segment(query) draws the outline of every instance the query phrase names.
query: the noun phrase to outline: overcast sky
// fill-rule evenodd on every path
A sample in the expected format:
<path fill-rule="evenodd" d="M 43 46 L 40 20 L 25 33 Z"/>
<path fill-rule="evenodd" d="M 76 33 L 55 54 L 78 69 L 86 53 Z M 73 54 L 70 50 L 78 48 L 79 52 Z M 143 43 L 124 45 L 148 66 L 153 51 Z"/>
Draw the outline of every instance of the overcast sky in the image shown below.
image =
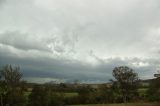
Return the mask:
<path fill-rule="evenodd" d="M 160 69 L 160 0 L 0 0 L 0 65 L 2 66 L 6 64 L 18 65 L 20 66 L 26 80 L 41 83 L 51 81 L 71 82 L 78 79 L 80 82 L 95 83 L 102 83 L 108 81 L 112 76 L 112 71 L 114 67 L 123 65 L 128 66 L 136 71 L 141 79 L 153 78 L 153 74 L 158 72 L 156 71 Z"/>

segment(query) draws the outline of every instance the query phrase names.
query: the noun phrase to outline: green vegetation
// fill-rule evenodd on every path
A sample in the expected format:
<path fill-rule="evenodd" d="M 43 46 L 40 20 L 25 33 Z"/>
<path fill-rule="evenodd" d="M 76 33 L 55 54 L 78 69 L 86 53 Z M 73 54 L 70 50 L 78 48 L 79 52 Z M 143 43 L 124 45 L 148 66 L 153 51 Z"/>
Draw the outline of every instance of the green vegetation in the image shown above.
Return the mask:
<path fill-rule="evenodd" d="M 121 103 L 119 104 L 96 104 L 82 105 L 70 105 L 73 106 L 159 106 L 154 103 L 129 103 L 125 104 Z"/>
<path fill-rule="evenodd" d="M 155 79 L 151 82 L 149 89 L 147 93 L 148 95 L 148 100 L 153 102 L 158 101 L 160 101 L 160 77 L 159 77 Z"/>
<path fill-rule="evenodd" d="M 148 89 L 149 88 L 139 88 L 138 91 L 139 95 L 142 96 L 146 96 Z"/>
<path fill-rule="evenodd" d="M 76 97 L 79 95 L 77 92 L 67 92 L 69 93 L 65 93 L 63 94 L 65 98 L 69 98 Z"/>
<path fill-rule="evenodd" d="M 17 106 L 21 106 L 26 103 L 26 99 L 24 95 L 23 94 L 24 90 L 23 83 L 21 83 L 22 73 L 20 72 L 20 68 L 18 67 L 12 67 L 11 65 L 7 65 L 3 67 L 0 72 L 1 79 L 0 84 L 1 85 L 0 88 L 0 94 L 1 106 L 9 105 L 13 105 L 13 104 Z"/>
<path fill-rule="evenodd" d="M 136 97 L 137 99 L 138 91 L 137 93 L 138 87 L 138 74 L 133 71 L 135 70 L 128 68 L 130 67 L 125 66 L 121 66 L 119 67 L 115 67 L 113 70 L 113 75 L 116 80 L 117 81 L 112 81 L 113 83 L 114 92 L 118 92 L 116 93 L 120 95 L 118 96 L 122 96 L 123 102 L 125 103 L 132 100 Z"/>
<path fill-rule="evenodd" d="M 160 78 L 157 78 L 151 81 L 149 85 L 147 86 L 139 83 L 138 74 L 134 72 L 134 70 L 129 68 L 129 67 L 124 66 L 116 67 L 113 69 L 113 75 L 115 79 L 110 81 L 110 84 L 99 84 L 96 88 L 91 86 L 92 85 L 81 85 L 77 83 L 73 84 L 67 84 L 63 83 L 59 84 L 33 84 L 25 83 L 27 82 L 21 80 L 22 76 L 22 74 L 19 67 L 12 67 L 11 65 L 7 65 L 3 67 L 2 67 L 0 71 L 0 105 L 3 106 L 7 106 L 5 105 L 12 106 L 64 106 L 68 105 L 73 106 L 160 106 L 159 104 L 160 98 Z M 150 103 L 147 102 L 152 102 Z"/>

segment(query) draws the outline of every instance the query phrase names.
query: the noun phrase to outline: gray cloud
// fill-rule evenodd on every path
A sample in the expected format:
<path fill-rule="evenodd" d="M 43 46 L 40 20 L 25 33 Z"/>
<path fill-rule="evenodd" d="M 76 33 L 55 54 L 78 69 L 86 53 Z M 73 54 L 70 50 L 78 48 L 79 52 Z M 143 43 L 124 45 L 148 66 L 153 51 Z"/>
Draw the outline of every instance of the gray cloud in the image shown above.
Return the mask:
<path fill-rule="evenodd" d="M 29 57 L 27 58 L 18 58 L 14 56 L 4 56 L 1 51 L 0 59 L 2 60 L 0 62 L 1 66 L 6 64 L 10 64 L 17 65 L 21 66 L 21 69 L 24 75 L 24 78 L 29 78 L 32 79 L 33 77 L 36 82 L 36 78 L 40 80 L 38 82 L 42 83 L 40 79 L 48 79 L 42 81 L 51 81 L 57 79 L 58 81 L 71 82 L 75 80 L 79 80 L 81 82 L 94 82 L 101 83 L 109 81 L 109 79 L 113 78 L 112 75 L 112 71 L 114 67 L 123 65 L 128 66 L 132 68 L 138 73 L 140 78 L 142 79 L 153 78 L 153 73 L 155 73 L 156 72 L 160 62 L 156 62 L 159 60 L 150 59 L 146 60 L 147 59 L 131 58 L 122 59 L 118 58 L 112 58 L 104 60 L 100 59 L 98 59 L 104 62 L 96 66 L 91 66 L 93 65 L 89 64 L 74 60 L 63 59 L 44 57 L 38 58 L 34 58 L 34 59 Z"/>
<path fill-rule="evenodd" d="M 45 42 L 39 41 L 38 37 L 37 39 L 36 36 L 33 35 L 31 36 L 27 34 L 21 33 L 17 31 L 12 32 L 8 31 L 0 33 L 0 43 L 6 45 L 12 46 L 19 49 L 30 50 L 31 48 L 31 50 L 33 49 L 45 51 L 50 51 L 50 50 L 47 46 Z"/>
<path fill-rule="evenodd" d="M 115 66 L 126 65 L 134 69 L 139 73 L 141 78 L 152 78 L 154 73 L 159 69 L 160 57 L 159 53 L 160 27 L 160 8 L 160 4 L 158 0 L 147 1 L 145 0 L 120 0 L 116 1 L 110 0 L 70 0 L 66 2 L 65 0 L 20 0 L 22 1 L 16 0 L 13 1 L 9 0 L 1 0 L 0 3 L 0 42 L 0 65 L 9 64 L 17 64 L 21 66 L 24 71 L 24 75 L 26 79 L 45 78 L 47 81 L 53 79 L 53 80 L 62 79 L 66 81 L 70 81 L 75 79 L 79 79 L 83 82 L 102 82 L 106 81 L 112 77 L 112 70 Z"/>
<path fill-rule="evenodd" d="M 0 0 L 0 5 L 4 3 L 6 1 L 4 0 Z"/>

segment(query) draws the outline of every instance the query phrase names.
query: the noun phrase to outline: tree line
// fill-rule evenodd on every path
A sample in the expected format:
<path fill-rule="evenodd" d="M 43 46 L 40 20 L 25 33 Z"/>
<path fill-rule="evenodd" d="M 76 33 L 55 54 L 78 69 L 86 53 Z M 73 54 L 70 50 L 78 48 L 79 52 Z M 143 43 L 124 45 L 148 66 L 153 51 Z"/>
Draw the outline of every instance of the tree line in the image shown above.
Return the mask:
<path fill-rule="evenodd" d="M 14 67 L 10 65 L 6 65 L 1 68 L 0 73 L 0 102 L 1 106 L 59 106 L 77 104 L 97 104 L 118 103 L 139 102 L 141 101 L 139 100 L 146 102 L 159 102 L 160 100 L 160 79 L 159 77 L 154 79 L 150 82 L 149 86 L 145 87 L 140 84 L 140 81 L 137 73 L 132 69 L 126 66 L 123 66 L 115 67 L 112 72 L 113 76 L 114 79 L 109 80 L 111 84 L 112 85 L 108 86 L 105 84 L 100 84 L 97 88 L 93 88 L 89 86 L 84 86 L 73 88 L 74 87 L 67 88 L 64 83 L 64 85 L 59 85 L 61 86 L 56 87 L 50 84 L 43 84 L 41 85 L 37 84 L 33 84 L 30 86 L 27 82 L 22 80 L 23 75 L 21 71 L 20 72 L 20 67 L 16 66 Z M 141 92 L 140 89 L 147 91 L 144 93 Z M 72 94 L 73 92 L 78 94 L 73 96 Z"/>

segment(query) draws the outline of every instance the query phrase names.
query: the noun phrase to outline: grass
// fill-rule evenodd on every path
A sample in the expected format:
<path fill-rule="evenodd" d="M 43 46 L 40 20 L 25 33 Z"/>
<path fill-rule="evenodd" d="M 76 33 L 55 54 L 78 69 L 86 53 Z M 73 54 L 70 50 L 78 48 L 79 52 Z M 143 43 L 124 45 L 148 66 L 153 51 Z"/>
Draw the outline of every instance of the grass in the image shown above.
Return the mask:
<path fill-rule="evenodd" d="M 145 96 L 147 94 L 148 88 L 139 88 L 138 91 L 140 96 Z"/>
<path fill-rule="evenodd" d="M 31 93 L 32 92 L 27 92 L 29 91 L 25 92 L 24 91 L 24 96 L 28 97 Z"/>
<path fill-rule="evenodd" d="M 120 104 L 96 104 L 82 105 L 70 105 L 73 106 L 159 106 L 159 105 L 148 103 L 127 103 L 126 105 L 122 103 Z"/>
<path fill-rule="evenodd" d="M 76 92 L 70 92 L 64 93 L 60 93 L 56 92 L 56 94 L 60 95 L 61 94 L 66 98 L 68 98 L 77 97 L 78 95 L 78 93 Z M 32 93 L 30 92 L 26 91 L 28 92 L 24 92 L 24 96 L 27 97 Z"/>
<path fill-rule="evenodd" d="M 140 93 L 146 93 L 148 89 L 149 88 L 139 88 L 138 91 Z"/>
<path fill-rule="evenodd" d="M 67 98 L 75 97 L 79 95 L 78 94 L 77 92 L 74 92 L 70 93 L 64 93 L 64 97 Z"/>

